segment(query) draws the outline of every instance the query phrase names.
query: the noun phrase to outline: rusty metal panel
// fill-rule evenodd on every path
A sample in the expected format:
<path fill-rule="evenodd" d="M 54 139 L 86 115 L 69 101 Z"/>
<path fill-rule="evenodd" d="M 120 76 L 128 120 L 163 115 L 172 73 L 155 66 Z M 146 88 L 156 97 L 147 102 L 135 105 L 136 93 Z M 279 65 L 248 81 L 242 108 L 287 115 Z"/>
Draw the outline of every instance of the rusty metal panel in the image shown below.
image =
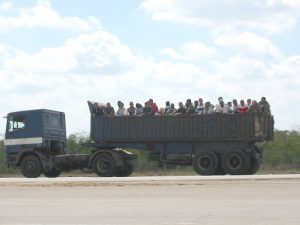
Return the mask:
<path fill-rule="evenodd" d="M 165 134 L 166 132 L 165 139 L 170 140 L 175 139 L 175 126 L 174 119 L 175 121 L 175 116 L 167 116 L 166 118 L 165 116 L 166 123 Z"/>
<path fill-rule="evenodd" d="M 108 117 L 98 116 L 91 119 L 91 137 L 93 141 L 114 142 L 153 142 L 176 141 L 209 141 L 232 140 L 266 139 L 267 138 L 272 139 L 273 135 L 274 124 L 273 117 L 269 116 L 259 116 L 249 113 L 245 114 L 222 114 L 200 115 L 183 115 L 177 116 L 173 115 L 167 116 L 148 116 Z"/>
<path fill-rule="evenodd" d="M 111 138 L 112 140 L 118 138 L 118 133 L 117 129 L 118 123 L 117 119 L 113 119 L 111 120 L 112 122 L 112 129 L 113 127 L 111 135 L 113 137 Z"/>
<path fill-rule="evenodd" d="M 251 116 L 250 118 L 249 116 L 249 123 L 250 121 L 249 125 L 250 127 L 249 128 L 250 138 L 255 138 L 255 116 Z"/>
<path fill-rule="evenodd" d="M 153 127 L 154 131 L 153 135 L 153 139 L 157 139 L 164 138 L 164 128 L 163 130 L 164 125 L 164 121 L 162 116 L 156 116 L 158 117 L 153 117 L 153 125 L 154 125 Z"/>
<path fill-rule="evenodd" d="M 206 124 L 205 126 L 207 120 L 206 117 L 207 116 L 201 116 L 199 121 L 198 122 L 199 126 L 198 124 L 199 128 L 198 126 L 198 137 L 202 137 L 200 138 L 205 140 L 205 135 L 207 131 L 206 126 L 205 128 Z"/>
<path fill-rule="evenodd" d="M 238 121 L 239 123 L 238 118 L 234 117 L 236 116 L 231 116 L 231 121 L 233 125 L 232 127 L 234 134 L 232 137 L 234 140 L 235 138 L 238 139 L 238 131 L 239 133 L 238 126 Z"/>
<path fill-rule="evenodd" d="M 193 126 L 192 130 L 193 136 L 192 135 L 193 139 L 197 139 L 198 136 L 199 138 L 199 133 L 200 133 L 202 128 L 201 125 L 201 121 L 200 119 L 202 118 L 196 118 L 198 117 L 194 116 L 192 118 L 192 128 Z"/>
<path fill-rule="evenodd" d="M 227 127 L 228 127 L 227 123 L 227 119 L 222 113 L 221 118 L 219 122 L 220 126 L 219 125 L 220 129 L 220 138 L 225 139 L 226 139 L 227 135 Z"/>
<path fill-rule="evenodd" d="M 206 125 L 207 125 L 206 128 L 208 132 L 207 135 L 207 139 L 210 140 L 212 139 L 212 133 L 213 125 L 212 127 L 213 123 L 213 115 L 209 116 L 210 115 L 206 115 L 206 119 L 208 119 L 208 121 Z"/>
<path fill-rule="evenodd" d="M 136 139 L 138 134 L 137 133 L 137 121 L 136 117 L 130 117 L 132 116 L 128 117 L 128 135 L 129 135 L 128 139 L 130 140 L 134 140 Z"/>
<path fill-rule="evenodd" d="M 137 120 L 137 129 L 138 133 L 137 135 L 137 139 L 142 140 L 145 138 L 144 127 L 144 118 L 142 117 L 138 117 L 136 118 Z"/>
<path fill-rule="evenodd" d="M 177 139 L 180 137 L 180 132 L 181 126 L 180 128 L 181 123 L 180 122 L 181 116 L 176 116 L 177 118 L 175 119 L 174 117 L 174 138 Z"/>

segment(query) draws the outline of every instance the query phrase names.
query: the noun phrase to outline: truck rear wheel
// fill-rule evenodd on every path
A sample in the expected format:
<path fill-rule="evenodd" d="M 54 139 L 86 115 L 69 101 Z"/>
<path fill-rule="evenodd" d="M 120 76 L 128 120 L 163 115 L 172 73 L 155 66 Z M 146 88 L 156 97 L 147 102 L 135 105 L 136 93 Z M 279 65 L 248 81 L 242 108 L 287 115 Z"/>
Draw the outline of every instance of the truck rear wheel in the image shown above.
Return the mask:
<path fill-rule="evenodd" d="M 226 173 L 230 174 L 231 175 L 238 175 L 247 174 L 250 168 L 250 157 L 246 155 L 247 154 L 242 151 L 238 150 L 234 150 L 226 152 L 222 156 L 222 167 Z"/>
<path fill-rule="evenodd" d="M 22 159 L 20 167 L 22 173 L 24 177 L 31 178 L 36 178 L 40 176 L 42 172 L 42 166 L 40 160 L 34 155 L 29 155 L 27 156 L 26 156 Z"/>
<path fill-rule="evenodd" d="M 221 160 L 221 155 L 217 154 L 218 165 L 216 170 L 214 174 L 215 175 L 225 175 L 226 173 L 222 167 Z"/>
<path fill-rule="evenodd" d="M 193 167 L 194 171 L 200 175 L 214 175 L 216 172 L 218 164 L 218 160 L 216 155 L 214 152 L 210 151 L 201 151 L 197 153 L 193 160 Z"/>
<path fill-rule="evenodd" d="M 133 173 L 134 169 L 134 165 L 132 161 L 127 163 L 126 163 L 125 167 L 116 171 L 116 176 L 119 177 L 125 177 L 129 176 Z"/>
<path fill-rule="evenodd" d="M 62 171 L 54 169 L 52 169 L 52 170 L 44 172 L 43 173 L 46 177 L 50 178 L 54 178 L 58 177 L 61 173 Z"/>
<path fill-rule="evenodd" d="M 104 177 L 109 177 L 114 176 L 114 175 L 116 171 L 116 164 L 114 159 L 111 155 L 106 153 L 101 153 L 103 154 L 98 154 L 94 159 L 92 165 L 93 168 L 95 173 L 99 176 Z"/>
<path fill-rule="evenodd" d="M 220 175 L 218 176 L 222 175 L 226 175 L 226 173 L 223 169 L 221 165 L 218 165 L 218 166 L 214 174 L 215 175 Z"/>

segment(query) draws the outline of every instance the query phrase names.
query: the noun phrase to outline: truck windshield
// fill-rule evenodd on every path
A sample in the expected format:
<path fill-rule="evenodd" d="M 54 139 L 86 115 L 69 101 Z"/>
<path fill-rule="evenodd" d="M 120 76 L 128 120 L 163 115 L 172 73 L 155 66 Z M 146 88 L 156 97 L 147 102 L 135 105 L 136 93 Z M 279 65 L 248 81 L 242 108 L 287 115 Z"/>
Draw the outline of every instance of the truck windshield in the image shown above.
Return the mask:
<path fill-rule="evenodd" d="M 8 119 L 8 125 L 7 129 L 9 132 L 13 132 L 21 129 L 25 129 L 26 123 L 26 117 L 24 116 L 10 116 Z"/>

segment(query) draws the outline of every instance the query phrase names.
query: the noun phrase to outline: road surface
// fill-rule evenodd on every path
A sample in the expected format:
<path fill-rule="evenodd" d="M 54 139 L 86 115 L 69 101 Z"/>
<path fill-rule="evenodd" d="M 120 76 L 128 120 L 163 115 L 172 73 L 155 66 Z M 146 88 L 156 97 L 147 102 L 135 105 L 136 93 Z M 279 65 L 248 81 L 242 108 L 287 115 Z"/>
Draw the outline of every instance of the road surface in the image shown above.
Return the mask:
<path fill-rule="evenodd" d="M 255 176 L 216 176 L 212 177 L 190 176 L 164 177 L 96 178 L 98 177 L 73 178 L 64 177 L 55 179 L 45 178 L 32 179 L 20 178 L 0 178 L 0 224 L 73 224 L 130 225 L 194 225 L 198 224 L 231 225 L 264 225 L 268 224 L 277 225 L 287 224 L 292 225 L 300 225 L 300 175 L 257 175 Z"/>

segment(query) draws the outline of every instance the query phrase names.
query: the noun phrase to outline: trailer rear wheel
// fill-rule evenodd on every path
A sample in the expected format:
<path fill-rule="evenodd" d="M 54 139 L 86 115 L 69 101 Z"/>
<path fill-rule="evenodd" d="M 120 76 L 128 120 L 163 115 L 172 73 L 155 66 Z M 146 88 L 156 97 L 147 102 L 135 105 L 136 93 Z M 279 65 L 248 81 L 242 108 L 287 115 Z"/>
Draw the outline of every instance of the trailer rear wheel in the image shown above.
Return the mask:
<path fill-rule="evenodd" d="M 221 155 L 217 154 L 218 165 L 216 170 L 214 174 L 215 175 L 225 175 L 226 173 L 222 167 L 221 159 Z"/>
<path fill-rule="evenodd" d="M 94 171 L 98 176 L 105 177 L 109 177 L 114 176 L 116 169 L 116 164 L 114 159 L 111 155 L 106 153 L 101 153 L 103 154 L 98 154 L 93 160 L 92 166 L 93 166 Z"/>
<path fill-rule="evenodd" d="M 210 151 L 201 151 L 197 153 L 193 160 L 193 168 L 195 172 L 196 172 L 200 175 L 214 175 L 217 169 L 218 164 L 218 160 L 216 155 L 214 152 Z"/>
<path fill-rule="evenodd" d="M 58 177 L 61 173 L 62 171 L 54 169 L 52 169 L 52 170 L 44 172 L 43 173 L 46 177 L 50 178 L 54 178 Z"/>
<path fill-rule="evenodd" d="M 22 159 L 20 167 L 22 173 L 24 177 L 31 178 L 36 178 L 40 176 L 42 172 L 42 166 L 40 160 L 34 155 L 29 155 L 27 156 L 26 156 Z"/>
<path fill-rule="evenodd" d="M 223 169 L 221 165 L 218 165 L 218 166 L 214 174 L 215 175 L 225 175 L 226 173 Z"/>
<path fill-rule="evenodd" d="M 251 166 L 249 171 L 248 172 L 249 175 L 252 175 L 256 173 L 259 169 L 261 164 L 261 160 L 257 158 L 252 158 L 251 161 Z"/>
<path fill-rule="evenodd" d="M 222 167 L 226 173 L 230 174 L 231 175 L 238 175 L 247 174 L 250 168 L 250 157 L 246 155 L 247 154 L 242 151 L 238 150 L 234 150 L 226 152 L 222 156 Z"/>

